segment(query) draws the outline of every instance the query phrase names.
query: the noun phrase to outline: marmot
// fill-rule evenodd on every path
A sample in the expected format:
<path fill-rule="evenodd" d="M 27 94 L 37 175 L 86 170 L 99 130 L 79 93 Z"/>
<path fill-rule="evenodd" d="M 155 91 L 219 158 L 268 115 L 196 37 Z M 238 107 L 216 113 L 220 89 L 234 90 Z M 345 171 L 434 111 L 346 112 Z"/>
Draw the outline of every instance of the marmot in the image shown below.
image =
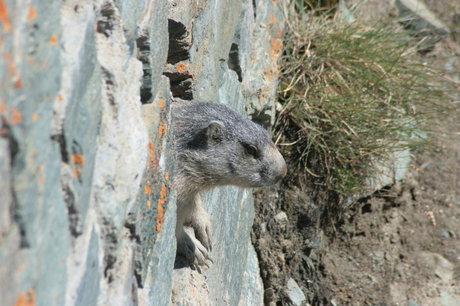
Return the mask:
<path fill-rule="evenodd" d="M 173 187 L 177 190 L 177 223 L 176 227 L 177 253 L 185 256 L 193 269 L 206 264 L 206 260 L 211 260 L 208 254 L 211 250 L 211 227 L 208 214 L 202 207 L 201 203 L 200 192 L 217 186 L 232 185 L 245 188 L 266 186 L 274 184 L 286 175 L 287 168 L 284 159 L 275 146 L 266 130 L 225 105 L 213 103 L 196 102 L 185 104 L 173 103 L 172 109 L 175 131 L 177 154 Z M 194 230 L 196 239 L 189 236 L 184 230 L 184 225 L 190 225 Z"/>

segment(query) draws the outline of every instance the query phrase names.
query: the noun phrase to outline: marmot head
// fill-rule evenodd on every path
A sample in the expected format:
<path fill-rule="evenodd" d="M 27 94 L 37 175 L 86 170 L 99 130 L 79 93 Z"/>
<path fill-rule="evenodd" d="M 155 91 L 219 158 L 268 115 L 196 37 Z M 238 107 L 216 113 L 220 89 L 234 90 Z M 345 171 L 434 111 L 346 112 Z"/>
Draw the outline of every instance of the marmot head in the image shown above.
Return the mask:
<path fill-rule="evenodd" d="M 187 182 L 199 184 L 203 184 L 203 188 L 222 185 L 233 185 L 241 187 L 260 187 L 274 184 L 286 175 L 286 164 L 283 157 L 276 148 L 266 130 L 235 111 L 224 105 L 212 103 L 191 103 L 184 106 L 174 106 L 173 112 L 178 155 L 176 173 L 187 178 Z"/>

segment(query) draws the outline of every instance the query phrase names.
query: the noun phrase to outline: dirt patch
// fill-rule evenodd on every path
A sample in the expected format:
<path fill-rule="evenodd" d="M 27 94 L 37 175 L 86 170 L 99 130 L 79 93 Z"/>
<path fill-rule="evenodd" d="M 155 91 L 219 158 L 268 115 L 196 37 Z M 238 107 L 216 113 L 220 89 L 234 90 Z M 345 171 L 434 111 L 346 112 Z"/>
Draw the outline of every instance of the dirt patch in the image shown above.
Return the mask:
<path fill-rule="evenodd" d="M 290 165 L 287 177 L 280 186 L 255 191 L 256 218 L 252 233 L 252 240 L 258 254 L 265 291 L 265 305 L 289 305 L 289 294 L 285 289 L 289 278 L 294 279 L 307 297 L 307 302 L 311 305 L 460 305 L 460 111 L 454 111 L 449 118 L 439 118 L 440 132 L 431 136 L 433 148 L 411 153 L 413 158 L 410 167 L 402 181 L 355 203 L 346 210 L 340 209 L 341 198 L 329 190 L 321 178 L 312 176 L 308 181 L 300 182 L 295 174 L 296 153 L 285 149 L 283 153 Z M 446 42 L 440 42 L 429 56 L 436 56 L 440 65 L 451 67 L 452 78 L 458 78 L 460 49 L 455 30 Z M 453 27 L 459 6 L 452 1 L 447 1 L 442 5 L 437 1 L 427 1 L 427 5 L 442 16 L 446 24 Z M 314 173 L 321 174 L 313 156 L 309 164 Z M 289 132 L 285 140 L 289 142 Z"/>

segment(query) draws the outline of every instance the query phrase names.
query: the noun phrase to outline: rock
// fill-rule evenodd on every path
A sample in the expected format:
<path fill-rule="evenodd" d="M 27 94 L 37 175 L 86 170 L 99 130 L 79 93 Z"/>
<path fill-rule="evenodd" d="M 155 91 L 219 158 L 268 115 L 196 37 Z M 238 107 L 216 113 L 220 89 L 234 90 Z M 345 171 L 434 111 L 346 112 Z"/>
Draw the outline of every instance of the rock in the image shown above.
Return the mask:
<path fill-rule="evenodd" d="M 397 8 L 398 6 L 400 16 L 412 17 L 410 21 L 410 26 L 414 28 L 414 30 L 419 31 L 425 29 L 429 30 L 433 30 L 438 35 L 445 35 L 450 32 L 447 26 L 442 22 L 436 18 L 434 14 L 430 11 L 422 0 L 397 0 L 396 2 Z"/>
<path fill-rule="evenodd" d="M 175 300 L 199 299 L 200 293 L 209 296 L 208 303 L 236 305 L 245 299 L 254 299 L 261 306 L 262 284 L 257 275 L 257 258 L 248 243 L 254 212 L 251 190 L 228 187 L 215 189 L 202 197 L 213 223 L 215 245 L 212 254 L 214 262 L 204 276 L 186 268 L 173 271 L 176 250 L 175 239 L 175 193 L 172 189 L 175 158 L 174 131 L 170 106 L 174 98 L 186 100 L 194 99 L 227 104 L 245 114 L 247 98 L 252 118 L 272 123 L 276 90 L 276 59 L 281 49 L 279 37 L 284 21 L 275 1 L 258 1 L 255 21 L 253 1 L 179 0 L 111 0 L 94 2 L 83 0 L 32 2 L 23 0 L 3 0 L 0 22 L 3 60 L 0 71 L 0 296 L 7 305 L 26 303 L 37 305 L 166 305 Z M 188 295 L 182 286 L 193 287 L 197 295 Z"/>
<path fill-rule="evenodd" d="M 248 68 L 251 62 L 254 41 L 253 37 L 254 31 L 254 13 L 253 2 L 248 0 L 242 0 L 242 7 L 237 26 L 229 54 L 228 65 L 228 69 L 235 71 L 237 74 L 239 83 L 244 79 L 245 79 Z"/>
<path fill-rule="evenodd" d="M 426 252 L 422 252 L 417 258 L 417 262 L 422 268 L 426 269 L 438 277 L 442 280 L 448 285 L 453 279 L 455 266 L 441 255 L 436 253 Z"/>
<path fill-rule="evenodd" d="M 21 237 L 19 225 L 14 221 L 14 217 L 11 213 L 13 202 L 11 168 L 10 145 L 8 140 L 0 136 L 0 227 L 0 294 L 2 301 L 6 305 L 14 305 L 17 295 L 19 283 L 17 278 L 10 277 L 15 274 L 16 268 L 23 264 L 23 256 L 19 255 L 21 246 Z M 5 127 L 0 120 L 0 130 L 4 131 Z"/>
<path fill-rule="evenodd" d="M 275 220 L 281 223 L 285 223 L 288 222 L 288 218 L 285 212 L 281 212 L 274 216 L 274 218 Z"/>
<path fill-rule="evenodd" d="M 304 294 L 296 282 L 291 278 L 290 278 L 287 283 L 286 289 L 285 293 L 287 301 L 287 305 L 297 306 L 301 306 L 306 304 L 306 298 Z"/>
<path fill-rule="evenodd" d="M 211 255 L 214 261 L 206 273 L 212 302 L 218 305 L 223 305 L 227 304 L 234 305 L 238 304 L 243 286 L 243 280 L 246 269 L 248 257 L 248 243 L 250 239 L 250 233 L 254 218 L 254 209 L 251 189 L 242 189 L 231 186 L 226 187 L 217 188 L 208 193 L 203 196 L 203 203 L 210 216 L 211 220 L 213 235 L 213 249 Z"/>
<path fill-rule="evenodd" d="M 451 235 L 449 231 L 443 231 L 441 234 L 442 237 L 447 238 L 451 238 Z"/>
<path fill-rule="evenodd" d="M 167 14 L 168 2 L 165 0 L 140 0 L 135 2 L 131 1 L 121 1 L 121 7 L 122 18 L 126 29 L 127 23 L 134 27 L 128 28 L 130 32 L 138 28 L 137 34 L 132 38 L 127 37 L 129 46 L 135 42 L 137 45 L 137 57 L 143 64 L 143 76 L 141 88 L 141 99 L 142 103 L 151 103 L 157 92 L 162 90 L 160 83 L 165 63 L 167 59 L 169 43 L 168 26 Z M 138 12 L 142 8 L 140 15 L 132 14 Z M 135 24 L 136 16 L 140 16 L 137 20 L 137 25 Z"/>
<path fill-rule="evenodd" d="M 207 280 L 205 275 L 190 269 L 187 262 L 184 257 L 183 259 L 179 259 L 180 263 L 175 262 L 181 266 L 174 269 L 173 276 L 173 289 L 172 289 L 170 306 L 176 305 L 179 306 L 183 305 L 198 306 L 210 306 L 211 302 L 209 289 L 207 285 Z"/>
<path fill-rule="evenodd" d="M 176 256 L 176 247 L 175 234 L 176 220 L 175 191 L 170 196 L 165 206 L 167 210 L 164 215 L 162 227 L 151 250 L 149 248 L 150 261 L 144 261 L 145 269 L 142 273 L 144 276 L 142 289 L 138 289 L 138 305 L 151 305 L 153 300 L 158 305 L 168 305 L 171 299 L 174 261 Z"/>
<path fill-rule="evenodd" d="M 12 190 L 11 163 L 10 153 L 10 149 L 9 140 L 0 137 L 0 194 L 2 195 L 0 198 L 0 237 L 3 237 L 7 235 L 11 228 L 12 222 L 12 217 L 10 211 L 11 207 L 13 203 Z M 5 129 L 0 121 L 0 130 Z"/>
<path fill-rule="evenodd" d="M 152 94 L 151 103 L 147 103 L 142 106 L 143 118 L 149 132 L 148 158 L 136 205 L 132 211 L 135 220 L 131 229 L 139 240 L 139 261 L 137 262 L 139 287 L 139 305 L 147 305 L 154 299 L 159 306 L 169 304 L 172 285 L 172 271 L 176 254 L 175 228 L 176 208 L 175 202 L 176 192 L 172 190 L 172 180 L 174 173 L 174 166 L 176 158 L 174 140 L 174 131 L 170 106 L 173 100 L 170 90 L 169 81 L 165 76 L 161 76 L 157 85 L 158 91 Z"/>
<path fill-rule="evenodd" d="M 256 252 L 250 241 L 248 241 L 249 249 L 248 253 L 248 257 L 246 265 L 246 269 L 243 276 L 243 283 L 241 295 L 240 300 L 238 305 L 241 306 L 251 305 L 256 306 L 263 306 L 263 297 L 264 291 L 263 282 L 260 273 L 259 264 Z"/>
<path fill-rule="evenodd" d="M 460 296 L 456 295 L 455 296 L 449 293 L 448 291 L 444 290 L 442 290 L 440 296 L 440 301 L 442 306 L 460 306 Z"/>
<path fill-rule="evenodd" d="M 281 36 L 283 32 L 285 23 L 284 11 L 285 1 L 269 1 L 259 0 L 254 2 L 255 6 L 254 34 L 253 51 L 250 56 L 251 60 L 248 66 L 248 69 L 242 82 L 242 86 L 243 94 L 247 100 L 246 104 L 247 110 L 252 120 L 267 128 L 271 126 L 274 122 L 276 105 L 275 104 L 277 93 L 277 84 L 278 70 L 277 61 L 281 53 L 282 47 Z"/>
<path fill-rule="evenodd" d="M 3 235 L 0 241 L 0 278 L 2 302 L 13 306 L 20 297 L 39 305 L 45 305 L 50 303 L 63 304 L 65 300 L 67 276 L 66 260 L 71 252 L 71 234 L 69 230 L 68 210 L 61 194 L 59 179 L 61 164 L 61 150 L 58 142 L 52 139 L 53 101 L 58 100 L 63 66 L 61 59 L 60 34 L 62 30 L 61 21 L 60 3 L 56 1 L 41 5 L 20 0 L 2 2 L 4 14 L 0 21 L 3 59 L 0 68 L 0 120 L 2 127 L 0 146 L 2 161 L 9 163 L 1 166 L 1 184 L 9 189 L 1 196 L 2 218 L 10 221 L 0 227 Z M 15 157 L 7 160 L 2 158 L 9 155 Z M 87 180 L 82 178 L 81 185 L 87 184 Z M 91 169 L 87 167 L 84 171 L 89 174 Z M 68 145 L 72 147 L 72 140 Z"/>
<path fill-rule="evenodd" d="M 411 299 L 409 299 L 408 302 L 408 304 L 406 305 L 411 306 L 419 306 L 416 302 Z"/>
<path fill-rule="evenodd" d="M 130 237 L 124 226 L 127 213 L 134 206 L 147 156 L 147 131 L 141 117 L 139 89 L 142 75 L 142 64 L 135 57 L 136 20 L 143 9 L 143 2 L 136 7 L 123 27 L 119 7 L 112 1 L 93 3 L 82 1 L 35 3 L 24 1 L 5 1 L 6 15 L 2 20 L 3 49 L 8 55 L 9 66 L 0 67 L 1 86 L 7 86 L 0 90 L 0 121 L 8 123 L 8 129 L 11 133 L 9 154 L 15 155 L 9 170 L 14 179 L 9 194 L 15 198 L 12 223 L 1 223 L 10 227 L 7 239 L 0 241 L 1 265 L 8 264 L 10 270 L 1 270 L 0 283 L 10 279 L 6 294 L 1 293 L 3 302 L 12 305 L 24 299 L 35 305 L 86 305 L 100 303 L 129 305 L 133 294 L 133 251 Z M 128 8 L 133 1 L 119 1 Z M 2 153 L 4 137 L 0 137 Z"/>

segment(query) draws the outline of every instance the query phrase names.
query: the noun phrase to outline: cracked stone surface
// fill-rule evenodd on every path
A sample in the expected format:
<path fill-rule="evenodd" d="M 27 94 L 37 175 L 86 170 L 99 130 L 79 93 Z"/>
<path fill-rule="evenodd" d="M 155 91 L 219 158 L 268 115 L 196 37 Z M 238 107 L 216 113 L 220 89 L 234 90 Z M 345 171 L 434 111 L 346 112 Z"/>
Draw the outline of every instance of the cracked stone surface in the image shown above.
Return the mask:
<path fill-rule="evenodd" d="M 194 299 L 199 300 L 204 293 L 209 305 L 244 305 L 244 299 L 256 298 L 261 303 L 263 288 L 258 273 L 257 259 L 248 241 L 254 214 L 251 190 L 226 187 L 213 190 L 203 197 L 214 226 L 214 264 L 203 274 L 197 275 L 188 268 L 174 270 L 175 251 L 175 191 L 171 189 L 175 160 L 174 133 L 170 106 L 174 99 L 210 101 L 227 104 L 267 126 L 272 122 L 276 81 L 276 61 L 280 46 L 279 36 L 284 22 L 276 1 L 257 1 L 255 8 L 252 1 L 112 0 L 79 0 L 38 2 L 22 0 L 2 0 L 0 4 L 0 49 L 2 56 L 0 67 L 0 293 L 4 305 L 166 305 L 185 296 L 190 285 L 200 289 Z"/>

